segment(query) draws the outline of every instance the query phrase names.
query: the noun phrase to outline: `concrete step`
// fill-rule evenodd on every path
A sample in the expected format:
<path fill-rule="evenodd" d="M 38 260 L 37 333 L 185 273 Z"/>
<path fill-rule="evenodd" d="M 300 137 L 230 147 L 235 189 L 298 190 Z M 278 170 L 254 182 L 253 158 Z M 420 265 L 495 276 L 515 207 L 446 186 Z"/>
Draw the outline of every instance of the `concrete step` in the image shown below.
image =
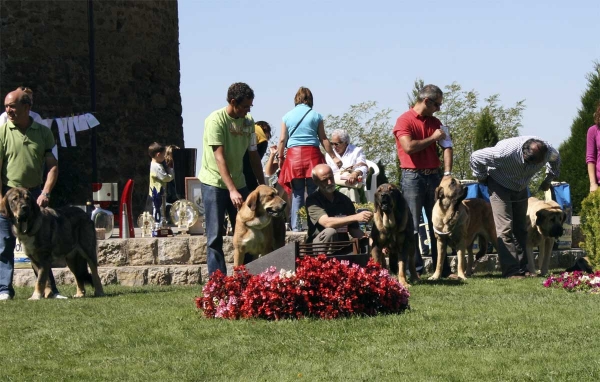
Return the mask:
<path fill-rule="evenodd" d="M 208 279 L 207 264 L 147 264 L 149 265 L 125 266 L 99 266 L 99 274 L 104 285 L 117 284 L 128 286 L 159 285 L 189 285 L 200 284 Z M 584 250 L 573 249 L 569 250 L 554 251 L 550 263 L 550 269 L 564 269 L 574 264 L 577 259 L 585 255 Z M 485 256 L 476 263 L 476 273 L 501 272 L 500 265 L 496 254 L 490 254 Z M 31 268 L 25 269 L 15 269 L 14 286 L 33 286 L 35 282 L 35 277 Z M 58 285 L 71 284 L 75 282 L 73 274 L 66 268 L 54 268 L 53 272 Z M 434 267 L 430 257 L 424 257 L 426 273 L 433 273 Z M 456 271 L 457 260 L 455 256 L 449 256 L 452 270 Z M 231 259 L 227 264 L 228 274 L 232 273 L 233 264 Z"/>

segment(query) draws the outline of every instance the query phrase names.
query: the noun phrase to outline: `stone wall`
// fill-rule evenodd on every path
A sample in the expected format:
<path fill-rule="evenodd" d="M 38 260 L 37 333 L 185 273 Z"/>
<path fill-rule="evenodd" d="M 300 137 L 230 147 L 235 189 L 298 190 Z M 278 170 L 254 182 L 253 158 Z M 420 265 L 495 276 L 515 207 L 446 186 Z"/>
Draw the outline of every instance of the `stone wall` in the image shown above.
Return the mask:
<path fill-rule="evenodd" d="M 93 3 L 95 42 L 96 116 L 101 124 L 96 128 L 97 146 L 98 182 L 118 182 L 121 190 L 127 179 L 134 179 L 134 216 L 138 216 L 145 202 L 148 186 L 149 167 L 148 146 L 154 141 L 183 146 L 183 132 L 181 111 L 177 1 L 97 1 Z M 88 1 L 16 1 L 0 0 L 0 95 L 3 99 L 8 92 L 21 85 L 31 87 L 34 92 L 34 109 L 45 118 L 90 112 L 91 108 L 89 47 L 88 40 Z M 92 169 L 91 146 L 92 131 L 77 132 L 77 147 L 59 148 L 59 180 L 52 198 L 53 206 L 67 203 L 82 204 L 91 196 Z"/>

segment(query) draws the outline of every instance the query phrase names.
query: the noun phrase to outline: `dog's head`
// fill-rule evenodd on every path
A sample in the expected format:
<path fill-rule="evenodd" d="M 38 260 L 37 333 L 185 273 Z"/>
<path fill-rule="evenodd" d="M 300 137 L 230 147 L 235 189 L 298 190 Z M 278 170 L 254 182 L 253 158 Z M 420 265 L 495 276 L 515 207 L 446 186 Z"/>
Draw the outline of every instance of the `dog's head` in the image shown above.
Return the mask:
<path fill-rule="evenodd" d="M 244 220 L 250 220 L 256 216 L 268 215 L 274 217 L 280 216 L 285 212 L 286 202 L 280 197 L 279 197 L 276 189 L 265 185 L 259 185 L 248 197 L 242 206 L 240 212 L 244 218 Z"/>
<path fill-rule="evenodd" d="M 7 217 L 15 226 L 20 233 L 26 234 L 33 226 L 34 219 L 40 214 L 40 208 L 28 190 L 24 188 L 11 188 L 4 196 L 0 202 L 0 213 Z"/>
<path fill-rule="evenodd" d="M 557 239 L 564 234 L 563 224 L 566 219 L 566 214 L 557 203 L 546 203 L 551 207 L 539 209 L 536 213 L 536 224 L 542 234 L 548 237 L 553 237 Z"/>
<path fill-rule="evenodd" d="M 440 202 L 444 206 L 446 207 L 459 205 L 465 199 L 467 195 L 467 188 L 462 185 L 458 180 L 452 177 L 444 177 L 441 181 L 439 186 L 435 189 L 435 200 Z"/>
<path fill-rule="evenodd" d="M 375 213 L 380 211 L 387 214 L 391 214 L 395 211 L 403 208 L 404 204 L 401 202 L 403 197 L 402 193 L 398 187 L 392 184 L 386 183 L 379 186 L 374 197 Z M 401 216 L 401 213 L 398 213 L 398 216 Z"/>

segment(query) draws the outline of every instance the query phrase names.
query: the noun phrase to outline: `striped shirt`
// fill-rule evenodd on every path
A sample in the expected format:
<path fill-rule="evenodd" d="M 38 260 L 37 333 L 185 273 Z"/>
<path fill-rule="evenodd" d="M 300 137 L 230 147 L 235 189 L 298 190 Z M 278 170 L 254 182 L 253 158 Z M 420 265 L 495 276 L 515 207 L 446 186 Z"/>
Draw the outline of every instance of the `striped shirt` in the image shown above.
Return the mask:
<path fill-rule="evenodd" d="M 497 143 L 496 146 L 482 149 L 476 151 L 471 154 L 470 165 L 474 175 L 477 179 L 482 180 L 489 176 L 505 188 L 515 191 L 521 191 L 527 187 L 532 177 L 545 165 L 547 177 L 551 180 L 559 177 L 560 156 L 557 150 L 552 147 L 549 143 L 535 136 L 521 136 L 503 140 Z M 544 142 L 549 149 L 543 162 L 538 164 L 528 164 L 524 161 L 522 149 L 524 143 L 531 138 L 540 140 Z"/>

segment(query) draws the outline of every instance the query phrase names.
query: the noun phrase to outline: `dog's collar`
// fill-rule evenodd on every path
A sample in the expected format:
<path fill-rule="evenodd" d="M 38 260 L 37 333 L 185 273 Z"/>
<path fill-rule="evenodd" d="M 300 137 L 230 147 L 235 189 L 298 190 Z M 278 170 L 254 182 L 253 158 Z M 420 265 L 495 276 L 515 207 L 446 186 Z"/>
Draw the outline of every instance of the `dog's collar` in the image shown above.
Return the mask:
<path fill-rule="evenodd" d="M 450 232 L 442 232 L 438 230 L 434 227 L 433 228 L 434 232 L 438 234 L 438 235 L 445 236 L 449 235 L 452 233 Z"/>

